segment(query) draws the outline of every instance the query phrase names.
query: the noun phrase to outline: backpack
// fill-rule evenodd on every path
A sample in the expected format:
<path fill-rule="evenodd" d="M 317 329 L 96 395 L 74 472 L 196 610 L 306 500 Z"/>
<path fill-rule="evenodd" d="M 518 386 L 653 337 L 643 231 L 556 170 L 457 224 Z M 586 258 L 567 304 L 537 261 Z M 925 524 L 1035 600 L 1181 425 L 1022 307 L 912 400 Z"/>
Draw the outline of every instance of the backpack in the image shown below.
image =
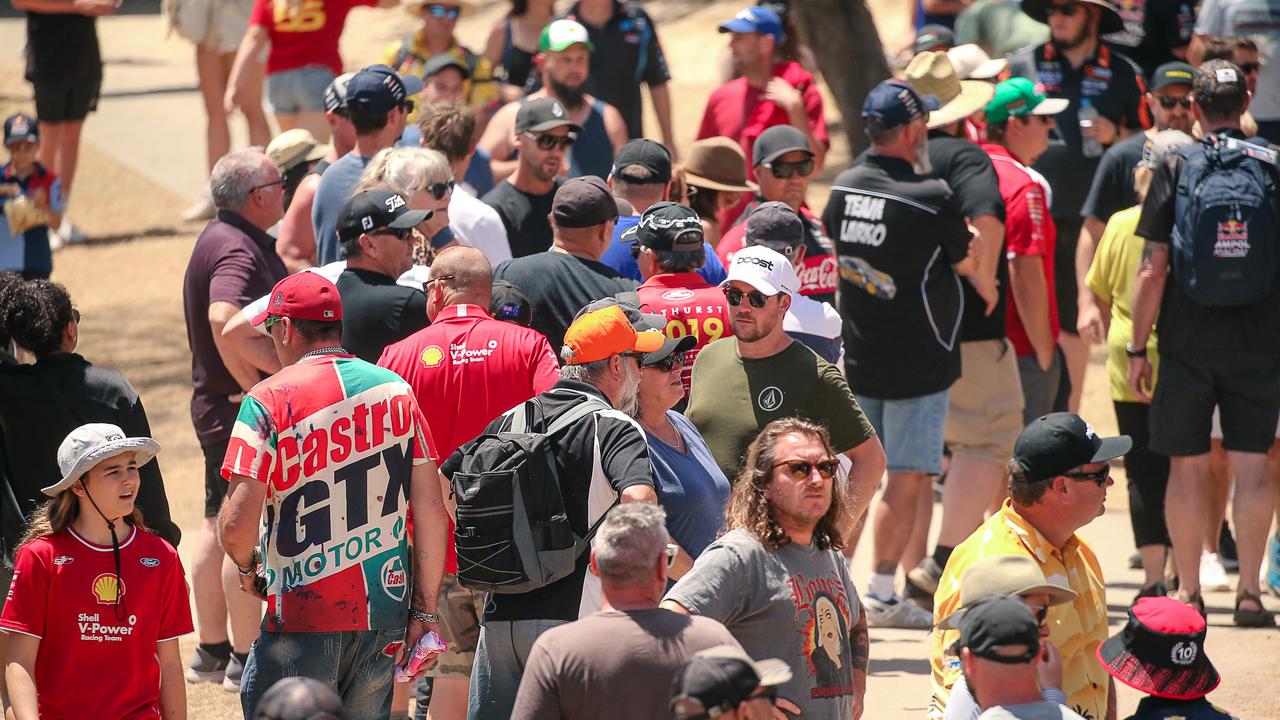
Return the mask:
<path fill-rule="evenodd" d="M 528 416 L 539 407 L 536 399 L 525 402 L 513 412 L 510 432 L 485 433 L 464 447 L 460 468 L 450 479 L 456 499 L 455 545 L 457 554 L 459 583 L 472 590 L 508 594 L 527 593 L 573 574 L 578 558 L 585 552 L 600 522 L 594 524 L 584 538 L 577 535 L 569 523 L 555 461 L 553 438 L 581 419 L 610 407 L 596 398 L 590 398 L 562 414 L 542 432 L 531 431 Z"/>
<path fill-rule="evenodd" d="M 1280 215 L 1276 203 L 1276 153 L 1268 148 L 1264 140 L 1252 139 L 1248 142 L 1211 134 L 1198 144 L 1184 146 L 1177 151 L 1185 160 L 1177 183 L 1171 259 L 1174 276 L 1189 298 L 1202 306 L 1221 307 L 1245 305 L 1262 300 L 1274 290 L 1280 258 Z"/>

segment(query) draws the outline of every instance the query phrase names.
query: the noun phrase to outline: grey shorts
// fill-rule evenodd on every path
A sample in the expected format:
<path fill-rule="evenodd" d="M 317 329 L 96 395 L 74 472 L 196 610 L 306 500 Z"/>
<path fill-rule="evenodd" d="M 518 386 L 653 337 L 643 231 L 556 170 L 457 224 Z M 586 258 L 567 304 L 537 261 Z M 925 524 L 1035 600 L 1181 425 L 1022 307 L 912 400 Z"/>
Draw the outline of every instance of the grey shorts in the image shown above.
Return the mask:
<path fill-rule="evenodd" d="M 267 75 L 267 96 L 273 112 L 278 115 L 290 115 L 305 112 L 320 111 L 324 109 L 323 98 L 325 90 L 335 77 L 331 69 L 321 66 L 308 66 Z"/>

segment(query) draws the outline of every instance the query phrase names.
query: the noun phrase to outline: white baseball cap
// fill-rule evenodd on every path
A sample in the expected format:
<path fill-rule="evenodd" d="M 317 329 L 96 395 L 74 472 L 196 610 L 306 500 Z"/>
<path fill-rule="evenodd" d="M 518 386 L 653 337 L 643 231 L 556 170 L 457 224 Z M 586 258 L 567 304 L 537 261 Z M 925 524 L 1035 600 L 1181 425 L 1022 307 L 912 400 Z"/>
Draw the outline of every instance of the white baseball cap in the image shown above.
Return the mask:
<path fill-rule="evenodd" d="M 726 280 L 720 285 L 725 288 L 731 280 L 744 282 L 764 294 L 770 296 L 783 293 L 793 296 L 798 293 L 800 283 L 794 268 L 786 257 L 780 253 L 765 246 L 751 246 L 738 251 L 731 260 Z"/>
<path fill-rule="evenodd" d="M 56 483 L 41 490 L 47 496 L 55 496 L 71 486 L 98 463 L 121 454 L 133 453 L 139 466 L 145 465 L 153 459 L 160 449 L 159 442 L 147 437 L 128 437 L 120 427 L 105 423 L 89 423 L 76 428 L 62 441 L 57 454 L 59 467 L 64 476 Z"/>

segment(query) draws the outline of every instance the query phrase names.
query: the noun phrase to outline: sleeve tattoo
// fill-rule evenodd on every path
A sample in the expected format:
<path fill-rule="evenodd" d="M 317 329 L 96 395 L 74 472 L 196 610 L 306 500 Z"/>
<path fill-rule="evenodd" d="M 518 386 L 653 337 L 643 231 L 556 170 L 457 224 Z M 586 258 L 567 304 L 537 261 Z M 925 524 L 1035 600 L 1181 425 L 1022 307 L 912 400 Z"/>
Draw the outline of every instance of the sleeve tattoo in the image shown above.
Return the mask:
<path fill-rule="evenodd" d="M 866 611 L 862 608 L 858 621 L 853 627 L 850 633 L 851 660 L 854 670 L 866 674 L 869 666 L 870 645 Z"/>

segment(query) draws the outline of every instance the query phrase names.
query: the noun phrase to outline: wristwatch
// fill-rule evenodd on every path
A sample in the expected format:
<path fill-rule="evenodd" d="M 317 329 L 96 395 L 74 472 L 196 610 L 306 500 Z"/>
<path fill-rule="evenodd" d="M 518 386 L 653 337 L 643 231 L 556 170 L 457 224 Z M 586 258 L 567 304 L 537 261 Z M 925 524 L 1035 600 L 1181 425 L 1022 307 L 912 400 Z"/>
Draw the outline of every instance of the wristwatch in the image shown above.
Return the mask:
<path fill-rule="evenodd" d="M 408 612 L 411 619 L 426 623 L 439 624 L 440 622 L 440 615 L 437 613 L 424 612 L 411 607 Z"/>
<path fill-rule="evenodd" d="M 1145 357 L 1147 354 L 1147 349 L 1145 345 L 1140 348 L 1135 348 L 1132 342 L 1127 342 L 1125 345 L 1126 354 L 1130 357 Z"/>

